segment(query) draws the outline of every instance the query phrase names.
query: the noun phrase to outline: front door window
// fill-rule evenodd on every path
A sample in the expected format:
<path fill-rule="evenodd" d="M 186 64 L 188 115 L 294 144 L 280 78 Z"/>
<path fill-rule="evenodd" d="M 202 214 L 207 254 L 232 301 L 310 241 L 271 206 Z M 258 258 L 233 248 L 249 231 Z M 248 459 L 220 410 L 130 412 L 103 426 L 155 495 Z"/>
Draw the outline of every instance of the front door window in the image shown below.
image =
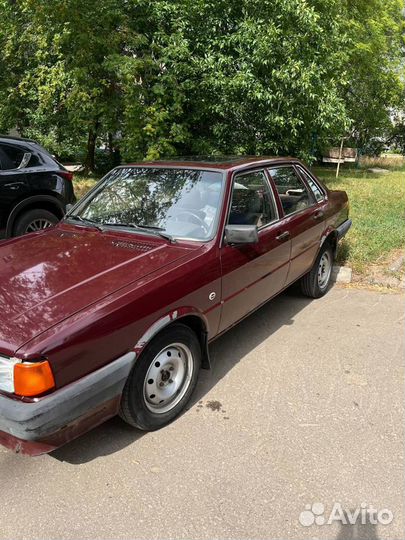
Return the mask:
<path fill-rule="evenodd" d="M 278 218 L 277 214 L 272 196 L 265 175 L 263 171 L 256 171 L 238 175 L 235 178 L 233 186 L 232 197 L 228 223 L 231 225 L 243 224 L 244 225 L 256 225 L 259 229 Z"/>

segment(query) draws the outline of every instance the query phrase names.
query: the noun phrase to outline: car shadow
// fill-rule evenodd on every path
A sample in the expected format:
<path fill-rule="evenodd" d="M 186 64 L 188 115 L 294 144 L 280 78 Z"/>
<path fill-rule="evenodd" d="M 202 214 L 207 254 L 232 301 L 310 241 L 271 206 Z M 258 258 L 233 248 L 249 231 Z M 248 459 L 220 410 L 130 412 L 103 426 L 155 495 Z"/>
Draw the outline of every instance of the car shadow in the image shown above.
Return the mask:
<path fill-rule="evenodd" d="M 283 293 L 266 304 L 213 342 L 210 346 L 211 370 L 201 370 L 199 380 L 195 391 L 186 409 L 190 409 L 199 401 L 243 358 L 252 350 L 284 326 L 294 324 L 294 317 L 313 300 L 302 295 L 298 286 L 293 285 Z M 88 462 L 100 457 L 112 454 L 134 443 L 148 433 L 137 430 L 128 425 L 117 416 L 49 454 L 54 458 L 72 464 L 80 464 Z"/>
<path fill-rule="evenodd" d="M 341 521 L 339 531 L 336 540 L 379 540 L 379 537 L 377 533 L 377 525 L 372 522 L 372 517 L 369 512 L 367 512 L 364 519 L 358 518 L 354 524 L 350 524 L 349 515 L 354 515 L 355 511 L 354 509 L 349 511 L 343 510 L 343 514 L 345 519 L 343 523 Z"/>

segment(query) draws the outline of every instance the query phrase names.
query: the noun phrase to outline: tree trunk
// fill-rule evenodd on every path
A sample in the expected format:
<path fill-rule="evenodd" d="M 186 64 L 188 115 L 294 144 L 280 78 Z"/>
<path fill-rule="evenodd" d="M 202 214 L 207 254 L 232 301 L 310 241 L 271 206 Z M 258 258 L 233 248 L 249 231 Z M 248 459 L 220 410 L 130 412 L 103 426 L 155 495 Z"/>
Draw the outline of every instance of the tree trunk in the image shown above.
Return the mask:
<path fill-rule="evenodd" d="M 111 132 L 108 132 L 108 149 L 111 162 L 113 158 L 113 150 L 114 152 L 113 143 L 113 136 Z"/>
<path fill-rule="evenodd" d="M 88 136 L 87 151 L 85 160 L 84 165 L 85 174 L 94 173 L 96 168 L 95 165 L 95 156 L 96 144 L 97 136 L 98 122 L 96 122 L 95 127 L 90 128 Z"/>

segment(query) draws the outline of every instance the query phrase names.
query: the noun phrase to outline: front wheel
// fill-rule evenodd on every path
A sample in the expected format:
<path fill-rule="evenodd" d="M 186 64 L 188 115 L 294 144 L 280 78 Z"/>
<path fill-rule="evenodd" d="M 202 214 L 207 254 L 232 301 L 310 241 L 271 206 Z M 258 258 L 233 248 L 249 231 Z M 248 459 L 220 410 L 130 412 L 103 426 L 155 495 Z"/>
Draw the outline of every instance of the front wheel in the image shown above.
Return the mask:
<path fill-rule="evenodd" d="M 313 267 L 308 273 L 301 278 L 301 288 L 304 295 L 313 298 L 318 298 L 326 294 L 330 284 L 333 264 L 333 254 L 331 246 L 329 244 L 325 244 L 321 249 Z"/>
<path fill-rule="evenodd" d="M 150 431 L 158 429 L 166 425 L 179 415 L 187 403 L 196 385 L 201 362 L 201 349 L 196 335 L 191 329 L 182 324 L 176 324 L 169 327 L 156 336 L 143 352 L 137 361 L 125 386 L 121 402 L 120 415 L 126 422 L 139 429 Z"/>

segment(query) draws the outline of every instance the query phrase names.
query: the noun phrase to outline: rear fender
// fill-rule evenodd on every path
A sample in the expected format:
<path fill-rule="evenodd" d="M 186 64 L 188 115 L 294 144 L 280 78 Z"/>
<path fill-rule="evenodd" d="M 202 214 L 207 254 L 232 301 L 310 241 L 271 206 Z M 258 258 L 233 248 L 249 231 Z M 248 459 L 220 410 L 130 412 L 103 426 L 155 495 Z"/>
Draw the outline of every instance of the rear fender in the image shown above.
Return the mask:
<path fill-rule="evenodd" d="M 7 221 L 6 232 L 6 237 L 11 237 L 13 229 L 14 224 L 17 217 L 24 209 L 33 207 L 36 205 L 41 208 L 41 203 L 46 203 L 49 205 L 53 205 L 55 211 L 59 213 L 59 217 L 63 216 L 65 212 L 65 208 L 63 203 L 55 196 L 49 195 L 37 195 L 28 197 L 20 201 L 11 211 Z"/>
<path fill-rule="evenodd" d="M 330 241 L 332 247 L 334 259 L 336 257 L 338 244 L 337 232 L 336 231 L 333 227 L 329 226 L 325 229 L 325 230 L 321 238 L 320 243 L 318 254 L 324 244 L 326 240 Z"/>

